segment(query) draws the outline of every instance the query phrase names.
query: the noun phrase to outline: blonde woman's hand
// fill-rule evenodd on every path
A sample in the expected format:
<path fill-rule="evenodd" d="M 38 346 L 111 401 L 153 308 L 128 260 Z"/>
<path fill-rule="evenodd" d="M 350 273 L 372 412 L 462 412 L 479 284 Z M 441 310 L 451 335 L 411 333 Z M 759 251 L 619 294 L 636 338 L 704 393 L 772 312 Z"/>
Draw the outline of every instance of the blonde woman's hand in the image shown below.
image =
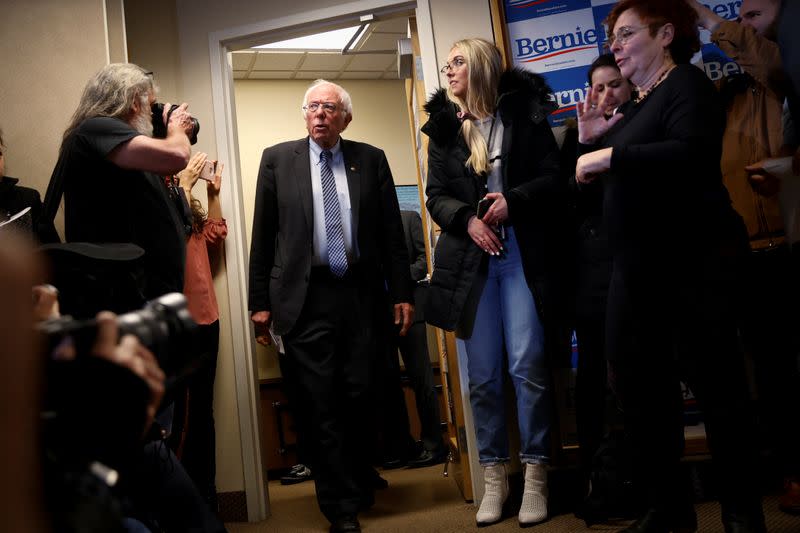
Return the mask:
<path fill-rule="evenodd" d="M 469 221 L 467 230 L 474 243 L 485 252 L 491 255 L 498 255 L 502 249 L 502 245 L 498 237 L 491 227 L 475 216 L 472 216 Z"/>

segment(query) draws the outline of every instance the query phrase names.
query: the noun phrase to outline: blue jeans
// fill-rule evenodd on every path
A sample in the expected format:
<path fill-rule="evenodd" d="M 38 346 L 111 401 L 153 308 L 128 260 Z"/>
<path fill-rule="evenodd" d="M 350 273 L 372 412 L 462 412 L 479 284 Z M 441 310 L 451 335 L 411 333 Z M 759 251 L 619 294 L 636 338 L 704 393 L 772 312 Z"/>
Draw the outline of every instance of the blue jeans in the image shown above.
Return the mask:
<path fill-rule="evenodd" d="M 520 458 L 523 463 L 549 464 L 549 433 L 551 421 L 549 390 L 549 373 L 544 350 L 544 330 L 538 316 L 534 299 L 525 279 L 518 245 L 512 228 L 508 228 L 503 255 L 489 257 L 488 277 L 479 300 L 471 338 L 463 340 L 467 354 L 470 401 L 473 413 L 480 464 L 485 466 L 509 461 L 509 446 L 505 410 L 503 365 L 504 351 L 508 358 L 508 370 L 516 393 L 520 443 Z"/>

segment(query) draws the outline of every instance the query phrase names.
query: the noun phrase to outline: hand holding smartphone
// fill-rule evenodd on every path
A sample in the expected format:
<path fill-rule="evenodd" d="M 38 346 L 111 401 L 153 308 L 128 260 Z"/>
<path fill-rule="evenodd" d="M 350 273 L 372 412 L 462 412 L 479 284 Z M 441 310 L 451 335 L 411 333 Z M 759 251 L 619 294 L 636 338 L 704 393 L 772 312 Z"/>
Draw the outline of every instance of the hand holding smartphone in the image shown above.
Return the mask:
<path fill-rule="evenodd" d="M 490 198 L 484 197 L 478 202 L 476 215 L 478 219 L 482 220 L 495 200 L 495 198 Z"/>
<path fill-rule="evenodd" d="M 202 168 L 198 177 L 201 179 L 211 182 L 215 181 L 213 180 L 216 173 L 217 161 L 209 160 L 207 159 L 204 164 Z"/>

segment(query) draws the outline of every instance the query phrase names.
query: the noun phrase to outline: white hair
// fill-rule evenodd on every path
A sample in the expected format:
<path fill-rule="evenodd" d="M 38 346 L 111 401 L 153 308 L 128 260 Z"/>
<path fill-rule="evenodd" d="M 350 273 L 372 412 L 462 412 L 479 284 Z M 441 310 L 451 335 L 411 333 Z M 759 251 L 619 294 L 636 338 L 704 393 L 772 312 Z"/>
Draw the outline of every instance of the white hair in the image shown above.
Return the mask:
<path fill-rule="evenodd" d="M 342 107 L 346 116 L 352 116 L 352 101 L 350 95 L 344 88 L 337 84 L 323 79 L 317 79 L 310 85 L 305 93 L 303 100 L 303 107 L 308 103 L 308 97 L 312 90 L 322 85 L 330 85 L 335 89 L 339 97 L 339 103 Z M 302 112 L 305 117 L 305 111 L 302 111 Z"/>

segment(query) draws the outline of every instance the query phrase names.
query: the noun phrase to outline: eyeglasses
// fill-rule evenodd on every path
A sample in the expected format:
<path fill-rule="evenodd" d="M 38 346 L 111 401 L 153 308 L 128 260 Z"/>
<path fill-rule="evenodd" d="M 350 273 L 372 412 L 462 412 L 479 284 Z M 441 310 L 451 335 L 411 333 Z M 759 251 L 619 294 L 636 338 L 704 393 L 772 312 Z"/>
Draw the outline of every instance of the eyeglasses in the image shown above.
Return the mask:
<path fill-rule="evenodd" d="M 322 107 L 323 111 L 329 114 L 335 113 L 338 107 L 336 104 L 328 102 L 311 102 L 301 107 L 305 111 L 312 112 L 316 112 Z"/>
<path fill-rule="evenodd" d="M 466 64 L 465 60 L 460 57 L 456 57 L 452 62 L 448 62 L 444 64 L 444 65 L 440 70 L 441 74 L 446 74 L 448 71 L 460 69 L 462 67 Z"/>
<path fill-rule="evenodd" d="M 615 42 L 621 45 L 625 45 L 630 39 L 633 35 L 639 31 L 648 27 L 649 26 L 641 26 L 637 27 L 631 26 L 623 26 L 613 33 L 608 36 L 608 43 L 609 47 L 613 46 Z"/>

